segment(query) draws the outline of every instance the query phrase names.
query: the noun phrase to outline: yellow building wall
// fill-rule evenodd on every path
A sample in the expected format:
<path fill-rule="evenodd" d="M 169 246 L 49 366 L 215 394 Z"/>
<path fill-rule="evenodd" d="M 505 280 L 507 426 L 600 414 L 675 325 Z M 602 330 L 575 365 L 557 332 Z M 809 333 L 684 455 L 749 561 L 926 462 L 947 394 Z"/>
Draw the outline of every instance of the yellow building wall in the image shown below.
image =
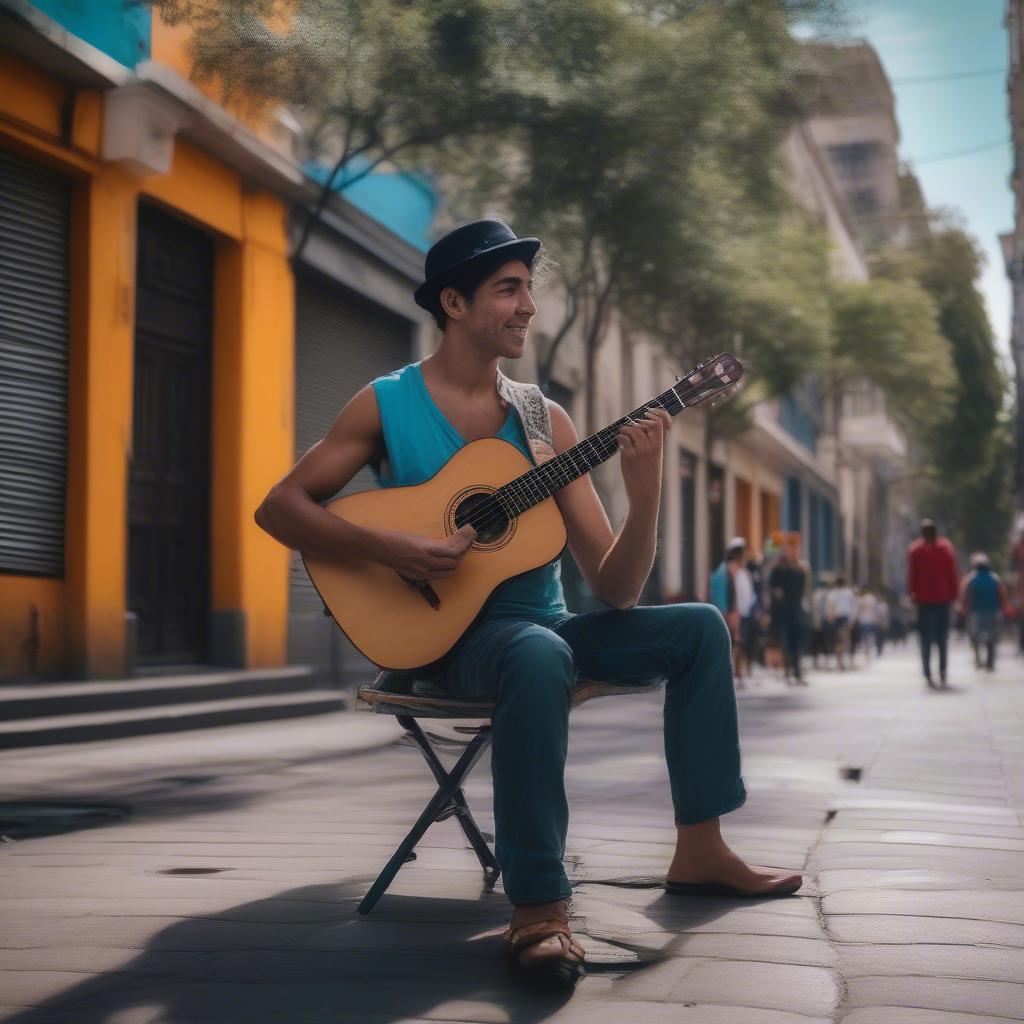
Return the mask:
<path fill-rule="evenodd" d="M 294 297 L 287 252 L 285 203 L 265 192 L 249 192 L 236 172 L 178 138 L 171 173 L 141 181 L 98 159 L 102 120 L 102 96 L 86 90 L 78 94 L 72 113 L 70 139 L 60 137 L 61 107 L 69 95 L 65 87 L 16 58 L 0 52 L 0 147 L 63 172 L 73 180 L 70 251 L 69 428 L 65 579 L 41 579 L 0 574 L 0 680 L 45 674 L 97 678 L 122 676 L 126 670 L 127 489 L 132 437 L 136 219 L 139 197 L 156 202 L 215 235 L 211 510 L 211 602 L 213 610 L 240 613 L 245 622 L 244 664 L 251 667 L 285 664 L 287 643 L 288 553 L 254 525 L 253 512 L 268 489 L 291 466 L 294 441 Z"/>

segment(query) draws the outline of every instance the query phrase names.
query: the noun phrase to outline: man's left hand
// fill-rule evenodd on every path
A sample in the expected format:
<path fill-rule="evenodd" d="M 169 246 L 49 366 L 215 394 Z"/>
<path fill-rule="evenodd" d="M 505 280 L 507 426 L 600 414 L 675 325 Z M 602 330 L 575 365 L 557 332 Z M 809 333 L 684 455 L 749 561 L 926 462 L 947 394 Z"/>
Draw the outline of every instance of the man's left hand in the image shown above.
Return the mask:
<path fill-rule="evenodd" d="M 617 436 L 621 455 L 621 470 L 630 505 L 638 504 L 647 506 L 660 504 L 663 453 L 671 427 L 671 416 L 663 409 L 648 410 L 643 418 L 621 428 Z"/>

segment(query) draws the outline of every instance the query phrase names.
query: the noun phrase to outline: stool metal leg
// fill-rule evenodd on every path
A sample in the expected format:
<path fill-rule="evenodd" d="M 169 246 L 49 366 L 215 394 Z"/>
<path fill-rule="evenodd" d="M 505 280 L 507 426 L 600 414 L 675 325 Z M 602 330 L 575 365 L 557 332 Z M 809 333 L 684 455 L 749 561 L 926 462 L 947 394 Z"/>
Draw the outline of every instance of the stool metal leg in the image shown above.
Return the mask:
<path fill-rule="evenodd" d="M 443 768 L 415 720 L 406 716 L 397 716 L 400 723 L 412 736 L 424 755 L 439 784 L 436 792 L 357 908 L 357 912 L 363 915 L 368 914 L 390 884 L 431 824 L 454 812 L 461 826 L 485 869 L 485 881 L 489 881 L 488 870 L 490 863 L 485 861 L 481 849 L 485 850 L 489 861 L 493 862 L 494 881 L 497 881 L 497 864 L 470 814 L 461 790 L 461 784 L 484 751 L 491 738 L 488 729 L 474 737 L 449 774 Z"/>
<path fill-rule="evenodd" d="M 485 887 L 489 890 L 493 890 L 501 873 L 497 860 L 480 831 L 460 790 L 456 797 L 456 814 L 457 820 L 470 844 L 474 850 L 483 869 Z"/>
<path fill-rule="evenodd" d="M 453 811 L 470 845 L 476 854 L 484 872 L 484 882 L 488 890 L 493 889 L 500 875 L 500 868 L 494 855 L 483 836 L 471 813 L 462 790 L 460 777 L 460 786 L 453 795 Z M 446 782 L 449 777 L 418 722 L 412 717 L 398 716 L 399 721 L 420 750 L 439 784 Z M 485 726 L 477 733 L 477 738 L 485 734 L 490 738 L 489 726 Z M 486 748 L 486 742 L 481 746 L 480 755 Z M 462 775 L 468 775 L 468 768 Z"/>

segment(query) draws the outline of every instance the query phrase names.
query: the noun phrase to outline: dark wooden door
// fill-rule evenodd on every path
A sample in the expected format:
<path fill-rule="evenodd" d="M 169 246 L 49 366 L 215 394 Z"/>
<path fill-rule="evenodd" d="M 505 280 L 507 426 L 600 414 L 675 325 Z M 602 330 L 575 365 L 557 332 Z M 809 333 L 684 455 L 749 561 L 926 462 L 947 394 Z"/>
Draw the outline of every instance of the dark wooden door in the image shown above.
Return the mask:
<path fill-rule="evenodd" d="M 138 223 L 133 445 L 129 484 L 128 608 L 137 615 L 137 659 L 140 664 L 196 663 L 206 661 L 209 602 L 209 484 L 212 242 L 207 236 L 157 209 L 141 205 Z"/>

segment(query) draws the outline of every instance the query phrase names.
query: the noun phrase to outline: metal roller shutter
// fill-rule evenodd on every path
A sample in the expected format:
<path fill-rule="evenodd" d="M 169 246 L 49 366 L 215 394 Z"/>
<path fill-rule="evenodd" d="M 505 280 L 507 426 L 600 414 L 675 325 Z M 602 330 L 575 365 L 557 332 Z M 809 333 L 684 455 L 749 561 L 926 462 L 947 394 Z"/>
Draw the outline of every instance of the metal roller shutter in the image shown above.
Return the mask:
<path fill-rule="evenodd" d="M 64 574 L 65 486 L 67 456 L 68 260 L 69 182 L 45 169 L 0 151 L 0 572 L 58 577 Z"/>
<path fill-rule="evenodd" d="M 369 381 L 412 361 L 412 327 L 410 322 L 310 278 L 300 277 L 297 282 L 296 307 L 296 459 L 324 436 L 344 405 Z M 328 627 L 331 635 L 339 632 L 323 615 L 321 602 L 297 553 L 292 560 L 290 589 L 291 635 L 291 660 L 318 663 L 337 678 L 339 653 L 336 639 L 315 628 L 309 629 L 312 619 Z M 364 468 L 339 495 L 376 486 L 369 470 Z M 331 654 L 323 650 L 325 642 L 331 647 Z"/>

